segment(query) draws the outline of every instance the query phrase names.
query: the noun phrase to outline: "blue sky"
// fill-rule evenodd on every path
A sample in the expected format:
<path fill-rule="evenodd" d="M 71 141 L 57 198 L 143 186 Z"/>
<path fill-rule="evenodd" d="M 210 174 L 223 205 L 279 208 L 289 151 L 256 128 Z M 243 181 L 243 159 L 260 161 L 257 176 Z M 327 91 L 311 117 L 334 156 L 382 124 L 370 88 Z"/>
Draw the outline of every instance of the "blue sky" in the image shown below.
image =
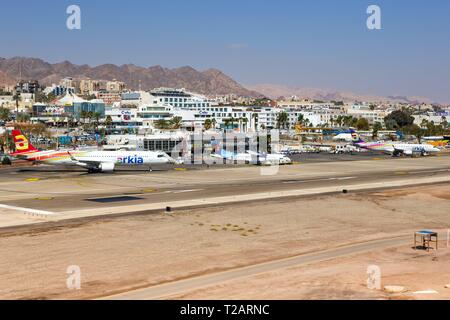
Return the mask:
<path fill-rule="evenodd" d="M 201 70 L 213 67 L 220 69 L 243 84 L 267 83 L 337 89 L 369 94 L 423 96 L 450 103 L 450 1 L 444 0 L 341 0 L 170 0 L 109 0 L 80 0 L 76 1 L 56 0 L 29 1 L 20 2 L 3 1 L 0 23 L 2 34 L 1 57 L 23 56 L 38 57 L 53 62 L 68 60 L 78 64 L 131 63 L 142 66 L 160 65 L 170 68 L 189 65 Z M 80 5 L 82 13 L 82 31 L 69 31 L 66 27 L 66 7 L 72 4 Z M 370 31 L 366 28 L 366 10 L 369 4 L 379 4 L 382 15 L 382 30 Z"/>

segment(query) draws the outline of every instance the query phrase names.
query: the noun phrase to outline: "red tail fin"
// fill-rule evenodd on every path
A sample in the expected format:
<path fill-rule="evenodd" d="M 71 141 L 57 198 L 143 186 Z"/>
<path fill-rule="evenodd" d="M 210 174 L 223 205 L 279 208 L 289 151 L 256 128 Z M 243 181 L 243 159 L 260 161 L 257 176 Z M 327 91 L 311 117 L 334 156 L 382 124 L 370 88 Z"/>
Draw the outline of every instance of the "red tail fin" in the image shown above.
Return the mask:
<path fill-rule="evenodd" d="M 12 133 L 16 149 L 16 150 L 15 154 L 19 154 L 33 152 L 38 151 L 21 132 L 20 130 L 13 130 Z"/>

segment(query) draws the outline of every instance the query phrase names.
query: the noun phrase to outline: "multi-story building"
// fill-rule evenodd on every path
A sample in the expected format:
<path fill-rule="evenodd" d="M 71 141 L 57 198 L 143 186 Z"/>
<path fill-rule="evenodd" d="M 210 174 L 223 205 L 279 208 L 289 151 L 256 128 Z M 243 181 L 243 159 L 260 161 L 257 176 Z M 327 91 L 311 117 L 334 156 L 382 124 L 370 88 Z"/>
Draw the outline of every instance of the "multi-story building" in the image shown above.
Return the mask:
<path fill-rule="evenodd" d="M 208 108 L 210 105 L 210 101 L 206 97 L 201 95 L 188 92 L 183 89 L 160 88 L 150 91 L 151 95 L 157 99 L 159 103 L 172 106 L 176 108 L 191 109 L 197 109 Z"/>
<path fill-rule="evenodd" d="M 71 77 L 67 77 L 62 79 L 61 78 L 59 85 L 62 87 L 68 88 L 72 88 L 76 87 L 76 81 Z"/>
<path fill-rule="evenodd" d="M 103 100 L 107 106 L 111 106 L 116 103 L 120 103 L 122 99 L 121 93 L 117 92 L 101 91 L 97 93 L 97 98 Z"/>
<path fill-rule="evenodd" d="M 328 102 L 316 102 L 309 100 L 298 100 L 300 101 L 292 100 L 280 100 L 282 101 L 277 101 L 277 106 L 280 108 L 288 108 L 302 110 L 310 110 L 319 108 L 321 109 L 325 108 L 330 109 L 335 109 L 336 107 L 334 103 Z M 336 108 L 340 109 L 340 106 Z"/>
<path fill-rule="evenodd" d="M 121 129 L 127 129 L 125 128 L 135 129 L 143 126 L 142 118 L 137 116 L 137 109 L 115 108 L 107 107 L 105 110 L 105 120 L 110 117 L 111 122 L 110 126 L 114 128 Z"/>
<path fill-rule="evenodd" d="M 126 88 L 126 87 L 125 83 L 118 81 L 114 79 L 113 81 L 107 81 L 106 84 L 106 91 L 110 92 L 119 93 L 123 92 Z"/>
<path fill-rule="evenodd" d="M 41 88 L 38 81 L 36 80 L 31 80 L 29 81 L 20 81 L 16 84 L 15 91 L 18 93 L 27 93 L 34 94 L 38 92 Z"/>
<path fill-rule="evenodd" d="M 75 94 L 76 89 L 73 87 L 67 87 L 60 84 L 61 85 L 57 85 L 53 84 L 52 86 L 46 87 L 43 91 L 43 93 L 47 95 L 52 94 L 58 97 L 64 95 L 68 93 L 71 94 Z"/>
<path fill-rule="evenodd" d="M 432 122 L 436 125 L 440 125 L 446 123 L 448 126 L 450 123 L 450 110 L 445 110 L 441 112 L 427 112 L 423 114 L 417 115 L 413 115 L 414 119 L 414 123 L 418 125 L 418 126 L 422 126 L 425 120 L 427 122 Z"/>
<path fill-rule="evenodd" d="M 365 105 L 351 105 L 347 110 L 347 115 L 352 116 L 359 119 L 359 118 L 363 118 L 367 119 L 370 125 L 372 125 L 377 122 L 378 122 L 383 125 L 384 123 L 384 119 L 390 112 L 386 110 L 371 110 L 369 106 Z"/>
<path fill-rule="evenodd" d="M 86 79 L 82 79 L 84 80 L 80 80 L 79 87 L 80 93 L 83 95 L 89 95 L 94 93 L 100 91 L 101 85 L 100 81 L 96 80 Z"/>

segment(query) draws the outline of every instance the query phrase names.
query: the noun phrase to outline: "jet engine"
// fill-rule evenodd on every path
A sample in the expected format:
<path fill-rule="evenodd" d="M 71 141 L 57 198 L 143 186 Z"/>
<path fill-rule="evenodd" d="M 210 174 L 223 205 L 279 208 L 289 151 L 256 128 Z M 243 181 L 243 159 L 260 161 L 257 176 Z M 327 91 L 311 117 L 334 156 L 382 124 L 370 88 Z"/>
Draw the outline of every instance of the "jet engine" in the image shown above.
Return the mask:
<path fill-rule="evenodd" d="M 115 167 L 115 164 L 113 163 L 101 163 L 99 166 L 99 170 L 102 172 L 113 172 Z"/>

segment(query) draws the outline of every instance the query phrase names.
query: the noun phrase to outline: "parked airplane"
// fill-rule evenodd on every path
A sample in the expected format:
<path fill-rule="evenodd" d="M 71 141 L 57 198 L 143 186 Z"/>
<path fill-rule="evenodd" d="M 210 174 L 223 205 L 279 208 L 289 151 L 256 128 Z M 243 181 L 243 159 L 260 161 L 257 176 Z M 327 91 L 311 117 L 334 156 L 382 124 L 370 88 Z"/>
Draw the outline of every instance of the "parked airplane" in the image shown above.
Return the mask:
<path fill-rule="evenodd" d="M 248 151 L 245 153 L 236 153 L 228 151 L 221 149 L 219 153 L 210 155 L 213 157 L 234 161 L 249 163 L 254 164 L 270 165 L 285 164 L 291 164 L 292 160 L 288 157 L 282 154 L 265 154 Z"/>
<path fill-rule="evenodd" d="M 333 137 L 333 140 L 336 141 L 352 142 L 353 137 L 351 132 L 341 132 Z"/>
<path fill-rule="evenodd" d="M 51 150 L 41 151 L 35 148 L 27 138 L 18 130 L 13 130 L 12 133 L 17 151 L 9 155 L 17 158 L 38 163 L 42 163 L 55 165 L 74 166 L 82 167 L 87 169 L 89 173 L 100 172 L 113 172 L 117 164 L 118 165 L 136 166 L 147 165 L 150 169 L 153 164 L 177 163 L 176 161 L 164 152 L 158 151 L 93 151 L 71 150 Z"/>
<path fill-rule="evenodd" d="M 371 142 L 373 143 L 363 141 L 356 132 L 352 132 L 353 139 L 353 143 L 358 147 L 375 151 L 379 151 L 390 154 L 394 156 L 407 155 L 412 156 L 415 154 L 419 154 L 423 156 L 439 152 L 439 149 L 429 144 L 412 144 L 393 142 Z"/>

